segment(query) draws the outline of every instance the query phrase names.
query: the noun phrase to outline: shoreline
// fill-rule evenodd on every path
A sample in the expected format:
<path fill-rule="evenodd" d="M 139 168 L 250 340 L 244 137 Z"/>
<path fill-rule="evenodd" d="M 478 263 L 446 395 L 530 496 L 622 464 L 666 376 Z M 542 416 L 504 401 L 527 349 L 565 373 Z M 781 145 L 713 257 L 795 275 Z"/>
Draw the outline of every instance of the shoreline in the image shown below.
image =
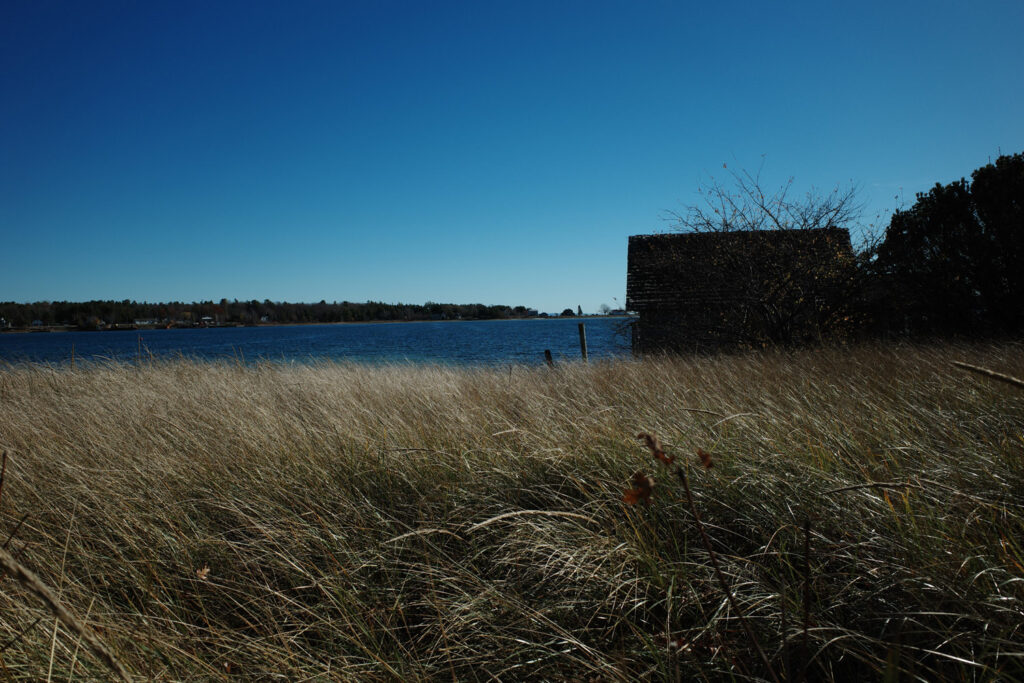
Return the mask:
<path fill-rule="evenodd" d="M 409 320 L 332 321 L 328 322 L 287 322 L 283 323 L 265 322 L 251 324 L 239 323 L 212 325 L 174 326 L 167 327 L 159 326 L 139 326 L 109 327 L 101 329 L 87 329 L 62 325 L 37 328 L 11 328 L 0 330 L 0 334 L 29 334 L 83 332 L 89 333 L 147 331 L 246 328 L 277 327 L 299 327 L 323 325 L 368 325 L 391 324 L 430 323 L 504 322 L 533 321 L 561 321 L 572 320 L 582 322 L 595 319 L 631 319 L 636 316 L 624 315 L 585 315 L 568 317 L 559 316 L 511 318 L 452 319 L 436 320 L 431 319 Z"/>

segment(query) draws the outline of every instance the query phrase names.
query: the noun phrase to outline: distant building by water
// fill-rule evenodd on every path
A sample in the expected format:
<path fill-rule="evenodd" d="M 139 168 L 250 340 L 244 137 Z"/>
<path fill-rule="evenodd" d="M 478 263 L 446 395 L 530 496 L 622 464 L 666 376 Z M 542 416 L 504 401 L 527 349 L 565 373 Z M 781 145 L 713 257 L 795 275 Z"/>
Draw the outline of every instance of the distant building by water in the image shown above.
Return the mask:
<path fill-rule="evenodd" d="M 630 236 L 628 244 L 627 309 L 639 315 L 633 327 L 633 345 L 636 352 L 713 350 L 728 347 L 755 347 L 773 344 L 793 344 L 819 339 L 832 328 L 852 260 L 852 246 L 846 229 L 822 229 L 659 234 Z"/>

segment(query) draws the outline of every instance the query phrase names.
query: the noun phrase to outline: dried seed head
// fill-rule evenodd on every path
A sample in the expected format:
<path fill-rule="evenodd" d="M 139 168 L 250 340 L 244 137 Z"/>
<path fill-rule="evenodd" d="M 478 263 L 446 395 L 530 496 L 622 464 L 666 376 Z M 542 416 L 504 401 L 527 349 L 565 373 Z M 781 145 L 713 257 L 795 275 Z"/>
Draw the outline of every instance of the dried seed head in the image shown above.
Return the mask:
<path fill-rule="evenodd" d="M 639 433 L 636 438 L 643 439 L 655 458 L 667 466 L 672 464 L 675 460 L 675 456 L 667 456 L 664 451 L 659 439 L 655 435 L 647 433 Z"/>
<path fill-rule="evenodd" d="M 654 480 L 642 472 L 638 471 L 632 477 L 633 488 L 625 491 L 623 497 L 623 501 L 631 505 L 635 504 L 641 500 L 646 504 L 650 504 L 650 499 L 654 484 Z"/>
<path fill-rule="evenodd" d="M 700 448 L 698 448 L 696 452 L 701 461 L 702 465 L 706 468 L 711 468 L 713 464 L 711 454 L 707 452 Z"/>

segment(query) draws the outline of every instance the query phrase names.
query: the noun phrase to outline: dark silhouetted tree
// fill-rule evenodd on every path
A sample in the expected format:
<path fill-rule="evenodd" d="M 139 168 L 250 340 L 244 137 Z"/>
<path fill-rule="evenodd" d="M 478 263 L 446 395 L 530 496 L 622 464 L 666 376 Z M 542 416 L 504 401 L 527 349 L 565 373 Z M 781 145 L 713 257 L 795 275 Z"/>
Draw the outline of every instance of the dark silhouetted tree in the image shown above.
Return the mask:
<path fill-rule="evenodd" d="M 964 179 L 945 185 L 937 184 L 927 193 L 918 193 L 914 206 L 893 215 L 874 262 L 881 293 L 879 311 L 890 327 L 917 333 L 950 333 L 973 334 L 1020 330 L 1024 325 L 1024 155 L 1015 153 L 974 171 L 970 184 Z"/>

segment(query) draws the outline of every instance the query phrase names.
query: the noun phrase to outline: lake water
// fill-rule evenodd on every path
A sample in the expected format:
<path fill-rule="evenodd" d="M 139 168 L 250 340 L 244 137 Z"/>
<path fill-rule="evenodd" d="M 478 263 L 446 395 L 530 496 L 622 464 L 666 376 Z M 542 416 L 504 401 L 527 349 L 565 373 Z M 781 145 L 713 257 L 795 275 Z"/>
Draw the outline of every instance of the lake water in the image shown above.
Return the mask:
<path fill-rule="evenodd" d="M 333 360 L 375 363 L 402 362 L 456 364 L 543 364 L 545 349 L 550 349 L 556 360 L 580 359 L 578 319 L 550 319 L 351 324 L 88 332 L 0 333 L 0 362 L 68 363 L 73 351 L 77 360 L 117 359 L 136 360 L 141 349 L 142 358 L 167 358 L 180 356 L 203 359 L 233 359 L 307 362 L 318 360 Z M 586 318 L 585 322 L 589 357 L 596 359 L 629 356 L 630 340 L 625 328 L 629 321 L 622 318 Z"/>

